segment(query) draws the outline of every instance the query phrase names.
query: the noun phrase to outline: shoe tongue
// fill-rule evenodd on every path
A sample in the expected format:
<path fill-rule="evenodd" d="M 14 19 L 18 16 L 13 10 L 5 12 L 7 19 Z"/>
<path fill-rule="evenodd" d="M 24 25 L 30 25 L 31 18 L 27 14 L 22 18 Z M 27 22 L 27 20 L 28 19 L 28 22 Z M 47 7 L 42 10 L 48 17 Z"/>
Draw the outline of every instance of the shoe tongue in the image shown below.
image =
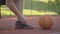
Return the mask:
<path fill-rule="evenodd" d="M 30 27 L 30 26 L 25 23 L 23 23 L 20 21 L 16 21 L 16 25 L 19 25 L 25 28 Z"/>
<path fill-rule="evenodd" d="M 16 25 L 25 26 L 26 24 L 27 23 L 23 23 L 20 21 L 16 21 Z"/>

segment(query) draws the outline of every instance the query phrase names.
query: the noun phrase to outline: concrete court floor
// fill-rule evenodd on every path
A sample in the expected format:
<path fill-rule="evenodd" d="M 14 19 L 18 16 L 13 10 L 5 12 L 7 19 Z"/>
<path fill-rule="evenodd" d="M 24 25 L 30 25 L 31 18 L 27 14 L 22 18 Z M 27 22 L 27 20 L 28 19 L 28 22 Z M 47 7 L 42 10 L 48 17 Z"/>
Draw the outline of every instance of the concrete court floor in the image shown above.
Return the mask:
<path fill-rule="evenodd" d="M 2 17 L 0 20 L 0 34 L 60 34 L 60 16 L 53 16 L 54 22 L 54 26 L 49 30 L 45 30 L 41 29 L 40 25 L 39 27 L 39 22 L 40 16 L 26 16 L 26 19 L 28 19 L 27 22 L 27 24 L 31 25 L 35 28 L 34 29 L 28 30 L 22 29 L 14 30 L 16 18 L 17 17 L 13 16 L 11 17 Z"/>

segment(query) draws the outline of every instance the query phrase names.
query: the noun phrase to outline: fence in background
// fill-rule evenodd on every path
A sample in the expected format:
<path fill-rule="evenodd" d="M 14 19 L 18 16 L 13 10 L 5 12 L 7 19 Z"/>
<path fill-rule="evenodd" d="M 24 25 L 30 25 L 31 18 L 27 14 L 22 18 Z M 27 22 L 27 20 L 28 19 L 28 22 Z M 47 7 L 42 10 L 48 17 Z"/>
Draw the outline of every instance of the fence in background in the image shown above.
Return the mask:
<path fill-rule="evenodd" d="M 24 6 L 24 10 L 23 14 L 26 15 L 38 15 L 49 14 L 56 15 L 60 15 L 60 2 L 59 4 L 60 1 L 58 0 L 24 0 L 25 2 Z M 7 12 L 7 16 L 9 14 L 10 17 L 13 13 L 8 9 L 6 5 L 3 4 L 6 4 L 2 2 L 6 2 L 2 0 L 0 1 L 2 1 L 0 5 L 0 19 L 2 15 L 3 16 L 6 15 L 2 13 L 4 12 L 5 14 L 5 10 L 8 11 L 10 12 L 8 14 Z M 27 12 L 28 12 L 28 13 L 27 14 Z"/>

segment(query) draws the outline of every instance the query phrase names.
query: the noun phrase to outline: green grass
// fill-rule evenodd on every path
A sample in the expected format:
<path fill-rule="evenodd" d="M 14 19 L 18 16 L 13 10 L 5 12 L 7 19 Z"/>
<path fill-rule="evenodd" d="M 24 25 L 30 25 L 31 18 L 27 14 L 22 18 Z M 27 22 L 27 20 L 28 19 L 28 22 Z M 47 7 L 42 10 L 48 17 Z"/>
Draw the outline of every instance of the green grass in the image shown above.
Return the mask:
<path fill-rule="evenodd" d="M 31 0 L 25 0 L 24 8 L 23 11 L 23 15 L 42 15 L 47 14 L 54 15 L 58 15 L 58 10 L 56 9 L 58 9 L 56 4 L 55 4 L 51 2 L 51 3 L 47 1 L 49 0 L 40 1 L 42 0 L 32 0 L 32 3 Z M 9 10 L 9 9 L 6 5 L 2 5 L 1 8 L 1 13 L 2 17 L 4 14 L 6 16 L 13 15 L 15 14 L 11 12 L 13 11 Z"/>

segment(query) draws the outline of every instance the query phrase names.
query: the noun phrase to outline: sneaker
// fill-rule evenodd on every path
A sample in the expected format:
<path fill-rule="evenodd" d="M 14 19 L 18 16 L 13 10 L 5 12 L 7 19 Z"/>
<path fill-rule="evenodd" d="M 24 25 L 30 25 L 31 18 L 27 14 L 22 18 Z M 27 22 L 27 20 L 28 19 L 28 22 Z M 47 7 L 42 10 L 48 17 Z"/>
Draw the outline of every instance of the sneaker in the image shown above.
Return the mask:
<path fill-rule="evenodd" d="M 16 25 L 15 29 L 33 29 L 33 27 L 27 24 L 21 23 L 21 21 L 16 21 Z"/>

